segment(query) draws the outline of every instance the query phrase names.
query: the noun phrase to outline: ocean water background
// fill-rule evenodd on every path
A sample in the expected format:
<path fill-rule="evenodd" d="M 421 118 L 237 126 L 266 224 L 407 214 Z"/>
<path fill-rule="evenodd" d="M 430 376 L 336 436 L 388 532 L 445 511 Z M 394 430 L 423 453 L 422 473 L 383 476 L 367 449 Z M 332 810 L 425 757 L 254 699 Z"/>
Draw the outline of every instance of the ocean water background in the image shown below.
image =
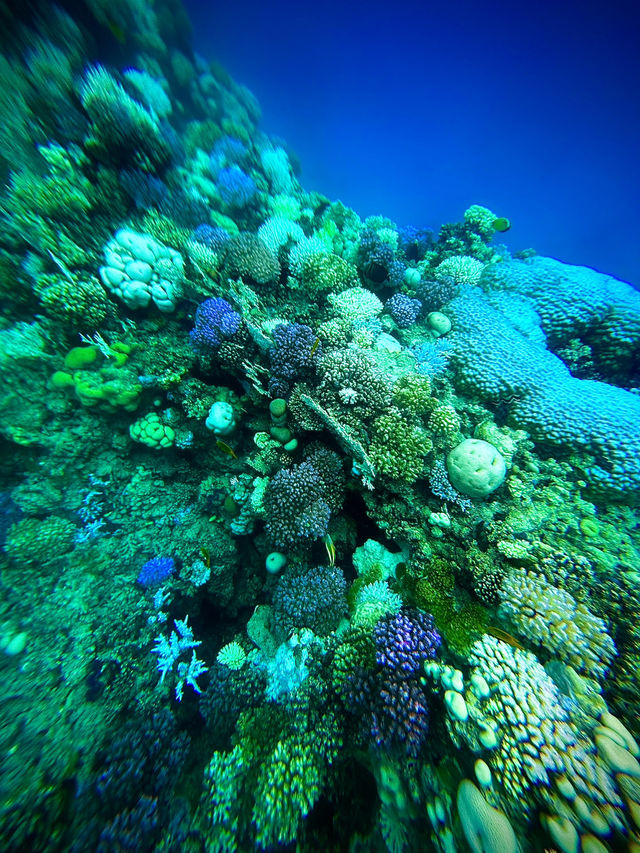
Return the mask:
<path fill-rule="evenodd" d="M 194 26 L 194 44 L 204 55 L 215 55 L 231 74 L 255 93 L 262 105 L 264 129 L 285 139 L 301 161 L 303 186 L 342 200 L 363 216 L 382 213 L 400 224 L 434 227 L 456 219 L 470 204 L 480 203 L 511 219 L 512 229 L 506 241 L 513 252 L 530 247 L 567 262 L 588 265 L 636 284 L 640 281 L 638 192 L 640 187 L 640 60 L 637 5 L 626 0 L 611 2 L 450 2 L 348 3 L 330 0 L 321 4 L 248 2 L 212 4 L 201 0 L 186 0 Z"/>

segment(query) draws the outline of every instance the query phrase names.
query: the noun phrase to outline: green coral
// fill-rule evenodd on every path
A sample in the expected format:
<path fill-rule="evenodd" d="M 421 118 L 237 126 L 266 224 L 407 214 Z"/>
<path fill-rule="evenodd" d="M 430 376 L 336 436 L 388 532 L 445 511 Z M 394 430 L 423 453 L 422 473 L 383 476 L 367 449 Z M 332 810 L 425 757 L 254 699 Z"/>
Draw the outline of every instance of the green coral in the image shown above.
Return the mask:
<path fill-rule="evenodd" d="M 300 821 L 307 815 L 320 795 L 322 788 L 322 772 L 314 746 L 314 735 L 307 734 L 302 737 L 294 736 L 278 743 L 275 749 L 264 764 L 259 777 L 256 792 L 256 800 L 253 811 L 253 820 L 256 826 L 256 841 L 263 847 L 281 843 L 289 843 L 295 839 Z"/>
<path fill-rule="evenodd" d="M 464 223 L 474 232 L 478 234 L 484 241 L 489 242 L 494 235 L 496 228 L 495 229 L 496 216 L 489 209 L 479 205 L 472 205 L 464 212 Z"/>
<path fill-rule="evenodd" d="M 428 376 L 415 373 L 408 373 L 397 380 L 393 387 L 393 402 L 400 409 L 414 416 L 425 414 L 432 411 L 437 402 L 431 395 L 431 384 Z"/>
<path fill-rule="evenodd" d="M 154 115 L 128 94 L 117 80 L 103 66 L 95 65 L 87 69 L 79 89 L 81 104 L 91 120 L 91 135 L 86 142 L 88 149 L 93 150 L 102 157 L 117 162 L 126 162 L 133 167 L 154 171 L 166 165 L 170 161 L 171 152 Z"/>
<path fill-rule="evenodd" d="M 229 753 L 215 751 L 205 771 L 204 782 L 205 791 L 202 808 L 203 818 L 203 830 L 209 849 L 227 853 L 234 853 L 238 848 L 236 840 L 241 827 L 241 792 L 248 770 L 243 751 L 240 745 L 236 745 Z"/>
<path fill-rule="evenodd" d="M 488 622 L 488 611 L 479 604 L 472 603 L 467 605 L 461 610 L 446 618 L 443 614 L 440 618 L 434 613 L 437 626 L 441 631 L 447 644 L 452 651 L 460 655 L 467 655 L 473 643 L 483 634 Z"/>
<path fill-rule="evenodd" d="M 425 455 L 431 450 L 432 443 L 423 430 L 410 424 L 397 409 L 392 408 L 389 413 L 378 417 L 373 423 L 371 443 L 368 451 L 374 467 L 379 474 L 394 480 L 400 480 L 410 483 L 415 481 L 421 474 Z"/>
<path fill-rule="evenodd" d="M 112 310 L 112 306 L 107 297 L 103 288 L 95 281 L 83 281 L 54 277 L 53 281 L 42 289 L 39 294 L 44 310 L 48 316 L 58 321 L 71 331 L 86 332 L 98 328 Z"/>
<path fill-rule="evenodd" d="M 131 425 L 129 429 L 130 436 L 135 442 L 143 444 L 154 449 L 168 448 L 174 444 L 176 435 L 174 429 L 163 421 L 157 413 L 153 412 L 146 415 Z"/>
<path fill-rule="evenodd" d="M 391 613 L 397 613 L 402 605 L 402 598 L 397 593 L 393 593 L 385 581 L 375 581 L 375 582 L 363 585 L 356 593 L 354 607 L 353 626 L 371 629 L 384 616 Z"/>
<path fill-rule="evenodd" d="M 93 204 L 93 186 L 81 169 L 87 164 L 87 159 L 80 149 L 73 147 L 66 149 L 55 143 L 44 146 L 39 146 L 38 150 L 45 164 L 43 176 L 29 170 L 12 173 L 7 205 L 14 218 L 12 224 L 17 230 L 28 229 L 39 216 L 63 221 L 86 216 Z"/>
<path fill-rule="evenodd" d="M 96 194 L 92 183 L 82 172 L 89 162 L 83 152 L 73 145 L 66 149 L 55 143 L 38 147 L 42 165 L 39 171 L 35 167 L 26 167 L 11 173 L 8 191 L 2 203 L 2 208 L 7 217 L 7 236 L 17 245 L 29 244 L 43 256 L 62 257 L 67 265 L 72 265 L 75 260 L 86 261 L 87 255 L 78 243 L 82 242 L 85 233 L 90 231 L 89 215 L 96 205 Z"/>
<path fill-rule="evenodd" d="M 346 289 L 359 287 L 360 283 L 356 267 L 335 254 L 321 255 L 312 255 L 304 262 L 303 269 L 302 281 L 305 293 L 316 294 L 331 292 L 339 292 Z"/>
<path fill-rule="evenodd" d="M 115 411 L 120 408 L 129 411 L 133 411 L 137 408 L 143 388 L 132 371 L 122 371 L 118 368 L 106 366 L 97 371 L 79 370 L 72 374 L 73 388 L 77 397 L 83 405 L 89 408 L 97 407 L 109 411 Z"/>
<path fill-rule="evenodd" d="M 32 518 L 23 519 L 12 525 L 8 532 L 4 550 L 11 561 L 21 566 L 41 566 L 69 551 L 73 544 L 76 528 L 74 524 L 66 519 L 54 516 L 43 520 Z"/>
<path fill-rule="evenodd" d="M 331 669 L 331 679 L 332 687 L 341 695 L 348 693 L 348 682 L 357 666 L 373 670 L 375 663 L 375 648 L 369 626 L 362 626 L 352 626 L 342 642 L 337 647 L 333 657 Z"/>
<path fill-rule="evenodd" d="M 460 428 L 460 419 L 454 407 L 446 404 L 436 406 L 429 417 L 428 426 L 434 433 L 444 436 L 446 438 L 450 438 L 456 434 Z"/>

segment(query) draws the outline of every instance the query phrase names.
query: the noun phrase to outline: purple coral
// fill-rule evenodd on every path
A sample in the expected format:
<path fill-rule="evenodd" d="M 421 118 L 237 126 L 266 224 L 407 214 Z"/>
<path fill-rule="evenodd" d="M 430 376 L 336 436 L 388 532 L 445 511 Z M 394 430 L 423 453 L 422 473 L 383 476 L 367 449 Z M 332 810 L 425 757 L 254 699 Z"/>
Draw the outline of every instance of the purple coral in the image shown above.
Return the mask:
<path fill-rule="evenodd" d="M 434 658 L 441 643 L 441 638 L 435 627 L 433 619 L 429 614 L 414 608 L 404 608 L 395 614 L 389 614 L 377 623 L 374 630 L 377 663 L 387 670 L 392 670 L 399 678 L 409 678 L 416 675 L 425 661 Z"/>
<path fill-rule="evenodd" d="M 195 228 L 192 237 L 193 240 L 206 246 L 214 252 L 218 252 L 228 243 L 230 236 L 224 228 L 217 226 L 213 226 L 206 223 L 202 223 Z"/>
<path fill-rule="evenodd" d="M 358 666 L 351 675 L 348 693 L 354 707 L 364 710 L 369 733 L 378 747 L 390 752 L 398 752 L 414 758 L 419 753 L 428 729 L 428 699 L 422 687 L 420 678 L 423 662 L 435 657 L 442 641 L 430 615 L 415 608 L 403 608 L 396 614 L 390 614 L 379 621 L 374 630 L 377 669 L 373 671 Z"/>
<path fill-rule="evenodd" d="M 321 354 L 321 346 L 317 341 L 317 336 L 310 327 L 302 324 L 295 323 L 291 324 L 278 324 L 273 333 L 274 344 L 269 353 L 271 364 L 271 371 L 269 383 L 270 394 L 275 397 L 283 397 L 287 396 L 294 381 L 307 378 L 313 373 L 315 366 Z"/>
<path fill-rule="evenodd" d="M 397 324 L 399 328 L 407 328 L 414 324 L 419 314 L 423 304 L 417 299 L 413 299 L 406 295 L 401 293 L 396 293 L 386 301 L 385 306 Z"/>
<path fill-rule="evenodd" d="M 205 353 L 220 346 L 223 340 L 230 338 L 238 331 L 241 321 L 241 317 L 226 300 L 219 298 L 210 298 L 201 303 L 196 312 L 195 319 L 195 327 L 190 333 L 192 344 L 196 350 Z"/>
<path fill-rule="evenodd" d="M 399 749 L 411 757 L 417 757 L 423 744 L 428 728 L 428 707 L 426 697 L 418 681 L 406 681 L 393 672 L 387 672 L 382 676 L 377 702 L 372 712 L 371 734 L 377 747 L 390 751 Z"/>

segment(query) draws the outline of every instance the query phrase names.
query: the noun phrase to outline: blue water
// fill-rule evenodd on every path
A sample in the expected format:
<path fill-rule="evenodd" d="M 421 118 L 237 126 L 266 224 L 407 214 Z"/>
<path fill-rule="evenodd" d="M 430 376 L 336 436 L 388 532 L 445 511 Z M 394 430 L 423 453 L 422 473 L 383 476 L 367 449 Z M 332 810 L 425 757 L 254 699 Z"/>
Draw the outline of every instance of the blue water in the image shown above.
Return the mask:
<path fill-rule="evenodd" d="M 189 0 L 186 5 L 194 22 L 194 44 L 203 54 L 213 52 L 235 77 L 254 91 L 262 104 L 265 127 L 286 139 L 301 161 L 303 185 L 340 199 L 364 216 L 382 212 L 400 224 L 432 225 L 454 220 L 470 203 L 482 203 L 513 221 L 508 243 L 515 250 L 531 247 L 570 262 L 590 265 L 634 283 L 640 279 L 637 248 L 640 126 L 640 54 L 637 49 L 638 11 L 632 2 L 470 2 L 343 3 L 331 0 L 319 6 L 289 2 L 274 3 L 210 4 Z"/>

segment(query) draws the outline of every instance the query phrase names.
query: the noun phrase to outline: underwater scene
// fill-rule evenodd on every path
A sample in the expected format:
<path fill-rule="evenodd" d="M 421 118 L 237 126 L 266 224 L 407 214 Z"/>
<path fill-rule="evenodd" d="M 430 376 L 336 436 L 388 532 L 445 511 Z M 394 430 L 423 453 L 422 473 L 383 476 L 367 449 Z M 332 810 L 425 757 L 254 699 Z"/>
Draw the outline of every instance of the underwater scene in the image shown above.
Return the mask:
<path fill-rule="evenodd" d="M 195 49 L 193 26 L 180 0 L 3 4 L 0 64 L 0 851 L 230 853 L 234 851 L 504 853 L 640 853 L 640 292 L 615 275 L 510 245 L 511 213 L 477 198 L 448 223 L 396 222 L 384 213 L 362 216 L 345 201 L 305 188 L 304 167 L 286 139 L 264 131 L 259 100 L 215 59 Z"/>

